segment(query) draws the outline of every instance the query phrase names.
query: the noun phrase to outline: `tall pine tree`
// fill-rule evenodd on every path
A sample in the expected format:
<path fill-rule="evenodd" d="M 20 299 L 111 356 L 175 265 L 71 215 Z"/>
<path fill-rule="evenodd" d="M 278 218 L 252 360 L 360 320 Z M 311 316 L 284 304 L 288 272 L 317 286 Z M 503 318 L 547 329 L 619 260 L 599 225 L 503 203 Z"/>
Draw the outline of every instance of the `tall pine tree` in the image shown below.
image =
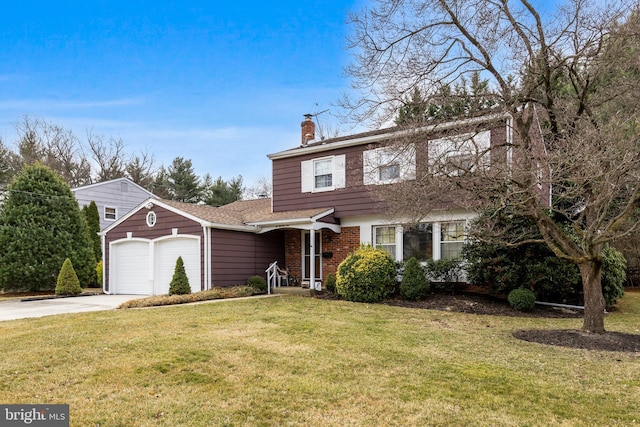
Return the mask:
<path fill-rule="evenodd" d="M 77 202 L 69 187 L 57 174 L 47 167 L 37 163 L 25 168 L 16 178 L 10 186 L 0 212 L 0 289 L 11 290 L 51 290 L 55 289 L 58 272 L 65 259 L 69 258 L 76 268 L 76 272 L 82 285 L 88 285 L 95 276 L 96 260 L 88 238 L 86 225 Z"/>

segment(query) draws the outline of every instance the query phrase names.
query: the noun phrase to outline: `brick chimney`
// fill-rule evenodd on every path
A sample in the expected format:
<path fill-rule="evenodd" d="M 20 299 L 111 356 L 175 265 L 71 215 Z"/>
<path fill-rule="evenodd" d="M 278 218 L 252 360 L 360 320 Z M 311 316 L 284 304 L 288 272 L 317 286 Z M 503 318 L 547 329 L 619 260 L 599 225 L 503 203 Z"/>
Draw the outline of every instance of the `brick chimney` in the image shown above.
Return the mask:
<path fill-rule="evenodd" d="M 315 140 L 315 123 L 311 120 L 312 114 L 304 114 L 305 120 L 301 123 L 302 135 L 302 145 L 306 145 L 310 141 Z"/>

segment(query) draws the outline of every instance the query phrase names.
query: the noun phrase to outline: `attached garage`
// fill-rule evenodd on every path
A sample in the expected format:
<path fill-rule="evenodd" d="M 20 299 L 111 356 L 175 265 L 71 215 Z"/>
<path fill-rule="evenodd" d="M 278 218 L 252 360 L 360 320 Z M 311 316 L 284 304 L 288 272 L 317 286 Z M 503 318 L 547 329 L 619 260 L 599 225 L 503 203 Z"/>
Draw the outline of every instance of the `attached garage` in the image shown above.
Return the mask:
<path fill-rule="evenodd" d="M 145 240 L 128 240 L 114 243 L 111 249 L 110 276 L 112 279 L 112 293 L 120 294 L 147 295 L 151 294 L 151 283 L 149 279 L 150 267 L 150 242 Z"/>
<path fill-rule="evenodd" d="M 154 294 L 159 295 L 168 293 L 170 284 L 178 257 L 182 257 L 192 293 L 200 291 L 200 244 L 199 239 L 186 237 L 174 237 L 159 240 L 154 243 L 155 250 L 154 263 Z"/>
<path fill-rule="evenodd" d="M 258 226 L 247 224 L 247 217 L 263 218 L 270 215 L 271 204 L 269 198 L 250 201 L 238 201 L 220 208 L 151 198 L 143 203 L 102 231 L 104 260 L 103 291 L 110 294 L 161 295 L 168 293 L 178 257 L 182 257 L 192 293 L 216 287 L 232 286 L 246 283 L 247 278 L 253 275 L 265 275 L 266 268 L 275 260 L 284 266 L 284 230 L 276 229 L 263 234 Z"/>
<path fill-rule="evenodd" d="M 136 239 L 113 242 L 110 249 L 110 261 L 111 293 L 118 294 L 145 295 L 157 295 L 168 294 L 170 284 L 175 268 L 178 257 L 182 257 L 189 282 L 193 293 L 201 290 L 200 253 L 200 239 L 196 236 L 172 236 L 152 240 Z"/>

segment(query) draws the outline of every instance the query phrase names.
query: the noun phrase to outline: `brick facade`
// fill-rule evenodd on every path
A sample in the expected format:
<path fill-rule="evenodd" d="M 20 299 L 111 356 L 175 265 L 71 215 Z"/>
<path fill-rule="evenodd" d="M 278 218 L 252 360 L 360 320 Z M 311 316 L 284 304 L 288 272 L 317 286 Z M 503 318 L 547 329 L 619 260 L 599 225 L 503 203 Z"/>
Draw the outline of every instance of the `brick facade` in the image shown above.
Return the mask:
<path fill-rule="evenodd" d="M 323 279 L 329 274 L 335 274 L 340 263 L 349 254 L 358 248 L 360 244 L 360 231 L 359 227 L 343 227 L 340 234 L 327 229 L 322 229 L 322 267 Z M 292 276 L 299 280 L 302 276 L 302 234 L 300 230 L 285 230 L 285 264 Z"/>

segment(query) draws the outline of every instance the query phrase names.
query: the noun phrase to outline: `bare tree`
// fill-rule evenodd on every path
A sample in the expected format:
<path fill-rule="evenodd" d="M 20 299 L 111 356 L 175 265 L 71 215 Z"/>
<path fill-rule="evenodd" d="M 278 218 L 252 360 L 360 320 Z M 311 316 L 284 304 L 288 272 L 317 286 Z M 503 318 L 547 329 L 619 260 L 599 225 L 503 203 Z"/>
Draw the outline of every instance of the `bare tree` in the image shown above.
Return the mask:
<path fill-rule="evenodd" d="M 263 198 L 271 197 L 272 193 L 272 185 L 270 180 L 265 176 L 259 176 L 253 185 L 249 186 L 244 189 L 243 198 L 247 200 Z"/>
<path fill-rule="evenodd" d="M 154 176 L 158 171 L 155 165 L 155 159 L 152 153 L 147 150 L 140 152 L 140 155 L 134 156 L 127 164 L 125 168 L 127 176 L 134 182 L 147 190 L 152 191 L 154 180 Z"/>
<path fill-rule="evenodd" d="M 640 188 L 637 184 L 640 171 L 638 115 L 640 108 L 637 102 L 640 86 L 637 15 L 629 13 L 637 5 L 635 1 L 617 0 L 604 3 L 585 0 L 568 0 L 553 14 L 539 11 L 529 0 L 377 0 L 373 7 L 351 17 L 354 29 L 350 45 L 356 52 L 355 62 L 347 69 L 362 96 L 342 101 L 356 119 L 387 124 L 397 112 L 399 104 L 417 87 L 429 95 L 429 89 L 457 83 L 475 73 L 489 80 L 498 102 L 493 113 L 507 115 L 514 138 L 503 147 L 518 153 L 511 162 L 498 162 L 491 158 L 491 168 L 482 167 L 488 152 L 479 149 L 461 165 L 441 162 L 451 154 L 430 147 L 428 165 L 416 171 L 416 179 L 380 189 L 382 198 L 402 200 L 406 211 L 413 207 L 416 215 L 425 215 L 446 194 L 449 200 L 468 209 L 492 208 L 497 211 L 508 207 L 533 219 L 546 243 L 557 256 L 579 265 L 584 288 L 585 310 L 583 330 L 597 333 L 604 332 L 604 300 L 600 284 L 603 245 L 625 237 L 639 228 Z M 540 197 L 540 187 L 551 185 L 556 196 L 550 209 Z M 545 132 L 545 149 L 541 149 L 531 137 L 537 129 Z M 519 244 L 531 241 L 525 236 L 520 240 L 503 243 Z M 563 227 L 555 218 L 569 222 L 571 227 Z M 505 235 L 494 229 L 494 237 L 498 240 Z M 475 132 L 465 127 L 458 132 Z"/>
<path fill-rule="evenodd" d="M 41 162 L 60 174 L 67 184 L 73 187 L 88 184 L 91 180 L 91 168 L 84 155 L 82 145 L 73 132 L 57 125 L 36 117 L 25 116 L 15 125 L 19 136 L 19 154 L 24 164 L 32 164 L 36 162 Z"/>
<path fill-rule="evenodd" d="M 95 181 L 100 182 L 120 178 L 125 176 L 125 165 L 126 161 L 125 144 L 121 138 L 116 139 L 112 137 L 106 140 L 102 135 L 94 135 L 91 130 L 87 130 L 86 138 L 93 159 L 96 163 L 98 167 Z"/>

